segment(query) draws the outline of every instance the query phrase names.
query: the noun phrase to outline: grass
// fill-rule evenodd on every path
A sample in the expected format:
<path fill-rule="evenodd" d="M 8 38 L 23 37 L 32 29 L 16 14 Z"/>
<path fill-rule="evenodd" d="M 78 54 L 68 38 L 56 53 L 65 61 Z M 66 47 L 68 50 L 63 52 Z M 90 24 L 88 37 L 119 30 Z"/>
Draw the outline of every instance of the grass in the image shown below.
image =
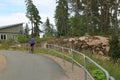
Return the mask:
<path fill-rule="evenodd" d="M 86 55 L 93 59 L 95 61 L 109 72 L 111 76 L 112 76 L 116 79 L 114 80 L 120 80 L 120 75 L 119 77 L 120 71 L 120 65 L 116 63 L 116 64 L 112 62 L 108 61 L 106 61 L 99 59 L 97 59 L 93 56 L 95 55 L 92 55 L 88 52 L 86 52 Z M 90 63 L 92 62 L 87 61 L 87 68 L 88 70 L 92 75 L 93 76 L 95 77 L 95 80 L 106 80 L 106 78 L 104 72 L 101 71 L 101 70 L 94 66 L 94 64 Z M 60 55 L 61 53 L 53 51 L 54 50 L 50 50 L 48 53 L 48 50 L 41 48 L 37 49 L 36 48 L 36 53 L 48 54 L 59 57 L 63 57 Z M 84 62 L 83 59 L 84 61 L 83 57 L 77 54 L 75 54 L 74 57 L 74 59 L 84 66 Z M 64 58 L 68 61 L 70 62 L 72 61 L 68 58 Z M 66 54 L 66 55 L 71 56 L 73 56 L 67 53 Z"/>
<path fill-rule="evenodd" d="M 108 60 L 104 60 L 100 58 L 96 58 L 95 56 L 97 56 L 93 54 L 91 55 L 89 51 L 87 51 L 83 52 L 87 54 L 86 55 L 90 57 L 92 59 L 97 63 L 100 65 L 109 72 L 109 74 L 115 78 L 115 80 L 120 80 L 120 75 L 119 77 L 120 73 L 120 64 L 118 63 L 113 63 L 112 61 Z M 91 67 L 90 69 L 92 69 L 93 66 L 88 65 Z M 100 57 L 100 56 L 99 55 L 99 57 Z"/>
<path fill-rule="evenodd" d="M 114 80 L 120 80 L 120 75 L 119 77 L 120 73 L 120 65 L 119 64 L 108 61 L 104 61 L 100 59 L 96 59 L 96 61 L 94 58 L 94 60 L 105 68 L 110 74 L 112 76 L 116 79 Z"/>

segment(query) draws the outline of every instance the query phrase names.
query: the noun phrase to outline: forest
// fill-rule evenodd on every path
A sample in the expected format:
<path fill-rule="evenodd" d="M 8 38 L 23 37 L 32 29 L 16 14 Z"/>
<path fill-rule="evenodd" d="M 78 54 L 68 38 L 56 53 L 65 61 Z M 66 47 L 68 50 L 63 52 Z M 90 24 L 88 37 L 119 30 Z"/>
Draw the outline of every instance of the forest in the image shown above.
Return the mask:
<path fill-rule="evenodd" d="M 57 4 L 55 14 L 55 21 L 57 29 L 57 37 L 66 36 L 81 36 L 86 34 L 86 33 L 90 35 L 111 35 L 111 33 L 114 33 L 119 34 L 120 14 L 120 1 L 118 0 L 57 0 L 56 3 Z"/>
<path fill-rule="evenodd" d="M 120 0 L 56 0 L 56 8 L 54 16 L 55 20 L 55 25 L 51 24 L 49 18 L 46 19 L 46 22 L 42 22 L 41 19 L 41 15 L 40 17 L 39 12 L 37 9 L 35 5 L 34 5 L 32 0 L 25 0 L 27 9 L 26 8 L 27 12 L 26 13 L 27 19 L 28 17 L 31 22 L 32 28 L 32 35 L 37 36 L 39 36 L 39 32 L 44 32 L 44 35 L 47 35 L 53 37 L 63 37 L 78 36 L 82 36 L 86 34 L 89 35 L 110 35 L 114 33 L 119 35 L 120 31 Z M 39 28 L 40 24 L 43 24 L 42 27 L 45 30 L 40 30 Z"/>

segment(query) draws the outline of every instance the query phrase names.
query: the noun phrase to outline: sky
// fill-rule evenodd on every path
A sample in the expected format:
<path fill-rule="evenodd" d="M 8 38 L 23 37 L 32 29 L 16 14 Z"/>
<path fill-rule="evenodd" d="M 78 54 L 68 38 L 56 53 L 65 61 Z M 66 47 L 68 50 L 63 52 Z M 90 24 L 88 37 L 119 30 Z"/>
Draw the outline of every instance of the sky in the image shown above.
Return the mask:
<path fill-rule="evenodd" d="M 25 14 L 26 16 L 26 11 L 25 0 L 1 0 L 0 3 L 0 26 L 4 26 L 14 24 L 20 23 L 22 22 L 27 23 L 30 21 L 26 18 Z M 42 23 L 43 22 L 45 22 L 47 17 L 50 19 L 50 23 L 54 24 L 54 17 L 55 11 L 54 13 L 55 9 L 55 0 L 32 0 L 34 5 L 36 6 L 39 11 L 39 14 L 41 18 Z"/>

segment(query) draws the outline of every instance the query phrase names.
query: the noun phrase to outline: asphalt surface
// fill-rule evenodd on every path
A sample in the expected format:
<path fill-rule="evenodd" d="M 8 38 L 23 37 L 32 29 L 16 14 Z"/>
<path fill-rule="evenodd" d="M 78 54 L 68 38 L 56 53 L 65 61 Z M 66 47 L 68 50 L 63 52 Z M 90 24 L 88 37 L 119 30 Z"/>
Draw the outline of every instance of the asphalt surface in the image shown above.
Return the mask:
<path fill-rule="evenodd" d="M 65 75 L 64 71 L 56 62 L 49 58 L 41 55 L 27 53 L 27 52 L 11 51 L 0 51 L 0 55 L 4 55 L 5 56 L 7 60 L 7 64 L 5 70 L 1 72 L 0 73 L 0 80 L 61 80 L 59 79 Z"/>

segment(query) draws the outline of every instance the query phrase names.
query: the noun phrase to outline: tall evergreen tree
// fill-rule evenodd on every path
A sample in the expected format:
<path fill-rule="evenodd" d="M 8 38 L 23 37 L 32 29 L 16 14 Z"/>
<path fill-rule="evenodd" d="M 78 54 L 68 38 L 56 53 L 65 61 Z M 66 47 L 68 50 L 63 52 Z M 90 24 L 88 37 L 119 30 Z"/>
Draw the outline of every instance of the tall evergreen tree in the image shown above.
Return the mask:
<path fill-rule="evenodd" d="M 72 15 L 71 19 L 70 17 L 70 22 L 69 35 L 72 36 L 80 36 L 84 34 L 85 32 L 85 28 L 86 30 L 85 25 L 85 18 L 84 20 L 85 16 L 83 13 L 84 11 L 83 7 L 82 3 L 83 5 L 83 0 L 68 0 L 69 2 L 69 8 Z"/>
<path fill-rule="evenodd" d="M 56 25 L 58 33 L 57 35 L 59 36 L 57 37 L 66 36 L 68 35 L 68 15 L 69 17 L 68 10 L 68 5 L 67 0 L 57 0 L 56 2 L 57 4 L 55 13 L 55 17 Z"/>
<path fill-rule="evenodd" d="M 88 32 L 87 33 L 95 35 L 100 33 L 105 34 L 110 34 L 111 31 L 113 31 L 117 33 L 118 33 L 118 17 L 120 13 L 120 0 L 65 0 L 68 1 L 68 9 L 69 7 L 68 12 L 70 13 L 70 17 L 69 17 L 70 22 L 69 31 L 67 32 L 72 33 L 69 35 L 75 35 L 79 36 L 81 34 L 81 30 L 83 31 L 82 29 L 86 29 L 87 30 L 83 30 Z M 65 27 L 61 27 L 63 24 L 62 15 L 63 15 L 66 16 L 63 14 L 62 14 L 62 10 L 66 11 L 62 7 L 60 2 L 63 2 L 63 0 L 59 0 L 59 1 L 57 0 L 58 6 L 57 4 L 56 13 L 56 17 L 55 15 L 56 19 L 57 25 L 56 24 L 59 34 L 62 35 L 61 33 L 64 32 L 63 28 Z M 86 27 L 85 25 L 86 23 Z M 84 24 L 84 28 L 83 26 Z M 84 18 L 86 19 L 83 19 Z"/>
<path fill-rule="evenodd" d="M 34 36 L 39 36 L 39 32 L 41 31 L 39 28 L 40 23 L 43 23 L 40 21 L 41 19 L 40 15 L 39 17 L 39 12 L 35 5 L 34 5 L 32 0 L 25 0 L 27 9 L 26 15 L 29 20 L 31 21 L 32 31 L 32 36 L 36 37 Z"/>
<path fill-rule="evenodd" d="M 114 29 L 117 33 L 118 31 L 117 32 L 118 28 L 118 21 L 117 17 L 119 16 L 117 16 L 119 13 L 118 14 L 119 10 L 120 0 L 86 0 L 86 3 L 84 4 L 86 8 L 85 7 L 86 11 L 87 19 L 86 18 L 88 32 L 92 32 L 95 33 L 97 29 L 97 32 L 99 32 L 103 33 L 108 34 L 109 31 L 110 33 L 110 29 Z"/>
<path fill-rule="evenodd" d="M 68 0 L 70 11 L 73 13 L 75 13 L 75 16 L 79 16 L 79 15 L 83 10 L 82 4 L 82 0 Z"/>
<path fill-rule="evenodd" d="M 44 30 L 45 32 L 44 37 L 54 37 L 55 35 L 55 31 L 56 33 L 55 29 L 54 29 L 52 24 L 50 22 L 48 17 L 46 20 L 46 21 L 43 26 L 44 26 Z"/>
<path fill-rule="evenodd" d="M 115 31 L 117 35 L 118 33 L 118 16 L 120 13 L 120 0 L 114 0 L 113 3 L 113 11 L 114 9 L 113 18 L 114 29 L 114 33 Z"/>
<path fill-rule="evenodd" d="M 85 15 L 80 15 L 78 16 L 74 16 L 70 18 L 70 25 L 69 32 L 69 36 L 83 36 L 84 35 L 86 31 L 85 20 Z"/>
<path fill-rule="evenodd" d="M 28 38 L 29 34 L 29 28 L 27 23 L 26 22 L 24 33 L 27 38 Z"/>

